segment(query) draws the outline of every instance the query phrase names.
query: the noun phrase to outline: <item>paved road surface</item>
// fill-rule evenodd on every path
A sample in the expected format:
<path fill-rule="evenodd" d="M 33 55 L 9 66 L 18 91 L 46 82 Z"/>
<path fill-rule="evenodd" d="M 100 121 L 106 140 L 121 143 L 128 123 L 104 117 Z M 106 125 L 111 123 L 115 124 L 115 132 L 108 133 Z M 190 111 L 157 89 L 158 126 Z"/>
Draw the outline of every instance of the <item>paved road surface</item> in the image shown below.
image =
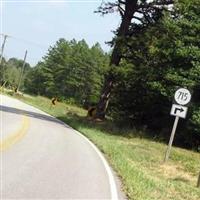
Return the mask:
<path fill-rule="evenodd" d="M 0 95 L 1 147 L 1 199 L 90 199 L 123 199 L 124 197 L 120 190 L 119 181 L 113 174 L 102 155 L 91 143 L 76 131 L 59 121 L 39 110 L 10 97 Z"/>

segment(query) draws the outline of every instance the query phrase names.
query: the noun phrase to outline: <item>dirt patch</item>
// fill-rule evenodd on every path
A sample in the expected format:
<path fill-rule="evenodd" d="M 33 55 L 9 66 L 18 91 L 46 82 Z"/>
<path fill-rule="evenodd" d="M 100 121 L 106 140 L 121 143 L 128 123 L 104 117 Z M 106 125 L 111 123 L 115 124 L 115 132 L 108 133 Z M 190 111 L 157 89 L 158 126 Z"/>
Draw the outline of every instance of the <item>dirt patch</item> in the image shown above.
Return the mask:
<path fill-rule="evenodd" d="M 163 164 L 159 166 L 158 171 L 161 174 L 166 178 L 169 179 L 176 181 L 189 182 L 195 182 L 196 178 L 197 177 L 195 177 L 191 174 L 185 171 L 184 170 L 182 166 L 169 164 Z"/>

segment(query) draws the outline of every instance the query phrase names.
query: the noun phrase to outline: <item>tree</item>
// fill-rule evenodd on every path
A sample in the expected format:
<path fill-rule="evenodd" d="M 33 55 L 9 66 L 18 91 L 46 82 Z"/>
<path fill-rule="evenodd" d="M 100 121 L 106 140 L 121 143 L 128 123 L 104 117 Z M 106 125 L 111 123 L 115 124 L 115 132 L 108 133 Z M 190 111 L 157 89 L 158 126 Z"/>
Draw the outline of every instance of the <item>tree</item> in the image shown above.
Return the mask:
<path fill-rule="evenodd" d="M 40 62 L 38 64 L 29 71 L 26 77 L 24 85 L 25 85 L 25 91 L 29 93 L 34 94 L 40 95 L 45 94 L 45 88 L 44 83 L 46 80 L 46 76 L 42 68 L 43 68 L 43 64 L 44 63 Z"/>
<path fill-rule="evenodd" d="M 81 104 L 84 102 L 85 105 L 96 104 L 99 97 L 105 73 L 107 69 L 108 63 L 108 55 L 104 53 L 99 44 L 96 44 L 90 48 L 87 44 L 85 40 L 78 41 L 74 40 L 70 41 L 66 41 L 65 39 L 59 39 L 54 46 L 49 48 L 47 55 L 44 56 L 43 61 L 38 64 L 32 71 L 29 75 L 29 79 L 26 84 L 29 92 L 38 93 L 51 97 L 56 96 L 60 99 L 72 99 L 77 103 Z"/>
<path fill-rule="evenodd" d="M 24 61 L 16 58 L 11 58 L 7 61 L 4 61 L 4 80 L 5 78 L 4 82 L 6 82 L 6 86 L 10 87 L 14 87 L 16 88 L 18 86 L 21 73 L 22 73 L 23 62 Z M 24 82 L 26 78 L 27 73 L 31 70 L 30 64 L 26 62 L 24 70 L 21 85 L 23 90 L 24 86 Z"/>
<path fill-rule="evenodd" d="M 4 57 L 2 57 L 2 60 L 0 64 L 0 85 L 4 84 L 5 82 L 4 71 L 5 73 L 4 69 L 5 71 L 4 67 L 6 66 L 4 66 L 6 61 Z"/>
<path fill-rule="evenodd" d="M 186 119 L 180 121 L 176 136 L 175 143 L 181 146 L 193 148 L 197 148 L 200 143 L 200 61 L 200 37 L 198 33 L 200 32 L 200 13 L 198 8 L 200 7 L 200 1 L 192 0 L 181 0 L 175 6 L 172 14 L 167 14 L 155 24 L 144 31 L 143 29 L 138 29 L 136 33 L 126 40 L 126 48 L 124 49 L 122 62 L 115 72 L 116 81 L 118 83 L 114 89 L 112 101 L 110 108 L 111 113 L 115 119 L 119 119 L 134 125 L 144 126 L 156 134 L 162 134 L 162 137 L 169 138 L 170 128 L 171 130 L 172 119 L 169 115 L 170 110 L 174 93 L 177 87 L 185 87 L 191 89 L 193 93 L 192 101 L 189 107 L 188 115 Z"/>
<path fill-rule="evenodd" d="M 130 36 L 134 31 L 134 27 L 138 24 L 144 28 L 148 26 L 157 22 L 162 16 L 163 11 L 168 9 L 169 5 L 173 4 L 173 0 L 155 0 L 151 1 L 145 0 L 118 0 L 114 3 L 105 3 L 99 7 L 98 12 L 105 14 L 115 12 L 116 10 L 120 13 L 121 17 L 121 23 L 119 27 L 116 32 L 116 37 L 112 43 L 113 47 L 113 51 L 111 57 L 110 63 L 111 69 L 105 78 L 105 81 L 101 96 L 98 103 L 97 107 L 96 118 L 104 119 L 105 113 L 109 102 L 111 91 L 113 88 L 115 82 L 115 78 L 111 68 L 119 66 L 122 55 L 123 47 L 122 43 L 125 38 Z"/>

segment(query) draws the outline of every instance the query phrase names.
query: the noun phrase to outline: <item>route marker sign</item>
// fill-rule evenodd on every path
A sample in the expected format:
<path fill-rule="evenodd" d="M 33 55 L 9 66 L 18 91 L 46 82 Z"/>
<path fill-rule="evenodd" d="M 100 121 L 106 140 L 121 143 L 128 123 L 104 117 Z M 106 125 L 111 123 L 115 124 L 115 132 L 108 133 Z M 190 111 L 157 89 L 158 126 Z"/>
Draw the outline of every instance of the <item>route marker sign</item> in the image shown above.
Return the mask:
<path fill-rule="evenodd" d="M 174 116 L 177 116 L 181 118 L 186 118 L 188 107 L 183 106 L 175 104 L 172 104 L 172 106 L 170 114 Z"/>
<path fill-rule="evenodd" d="M 185 106 L 190 102 L 192 97 L 191 93 L 188 89 L 184 88 L 180 88 L 175 92 L 174 99 L 176 103 L 177 104 L 172 104 L 171 112 L 170 113 L 171 115 L 176 116 L 172 130 L 170 138 L 167 149 L 164 160 L 165 163 L 168 159 L 170 154 L 171 149 L 175 134 L 179 119 L 180 118 L 186 118 L 187 113 L 188 109 L 189 108 Z"/>
<path fill-rule="evenodd" d="M 180 105 L 187 105 L 191 100 L 192 95 L 191 94 L 189 90 L 184 88 L 179 88 L 175 93 L 174 98 L 175 102 Z"/>

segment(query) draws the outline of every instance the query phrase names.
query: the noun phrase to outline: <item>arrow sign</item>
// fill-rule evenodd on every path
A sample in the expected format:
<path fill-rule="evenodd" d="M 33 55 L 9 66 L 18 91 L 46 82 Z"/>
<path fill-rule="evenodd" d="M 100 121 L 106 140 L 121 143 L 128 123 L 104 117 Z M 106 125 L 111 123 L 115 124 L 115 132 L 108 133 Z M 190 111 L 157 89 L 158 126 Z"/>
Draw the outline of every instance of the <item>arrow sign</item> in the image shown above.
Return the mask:
<path fill-rule="evenodd" d="M 182 108 L 175 108 L 175 113 L 176 115 L 177 111 L 182 112 L 185 110 Z"/>
<path fill-rule="evenodd" d="M 175 93 L 174 98 L 177 104 L 172 104 L 172 106 L 170 114 L 174 116 L 176 116 L 172 130 L 170 138 L 168 145 L 168 147 L 165 156 L 164 161 L 165 163 L 168 159 L 170 154 L 171 149 L 175 134 L 179 119 L 180 118 L 186 118 L 188 107 L 183 106 L 183 105 L 187 105 L 190 101 L 191 99 L 191 95 L 190 91 L 184 88 L 179 88 Z"/>
<path fill-rule="evenodd" d="M 172 104 L 172 106 L 170 114 L 174 116 L 177 116 L 181 118 L 186 118 L 186 116 L 188 108 L 187 107 L 175 104 Z"/>
<path fill-rule="evenodd" d="M 185 118 L 187 113 L 188 108 L 184 106 L 175 104 L 172 104 L 172 106 L 170 114 L 174 116 L 176 116 L 173 127 L 170 138 L 167 150 L 165 156 L 164 161 L 165 163 L 168 159 L 170 154 L 171 149 L 175 134 L 179 119 L 180 118 Z"/>

